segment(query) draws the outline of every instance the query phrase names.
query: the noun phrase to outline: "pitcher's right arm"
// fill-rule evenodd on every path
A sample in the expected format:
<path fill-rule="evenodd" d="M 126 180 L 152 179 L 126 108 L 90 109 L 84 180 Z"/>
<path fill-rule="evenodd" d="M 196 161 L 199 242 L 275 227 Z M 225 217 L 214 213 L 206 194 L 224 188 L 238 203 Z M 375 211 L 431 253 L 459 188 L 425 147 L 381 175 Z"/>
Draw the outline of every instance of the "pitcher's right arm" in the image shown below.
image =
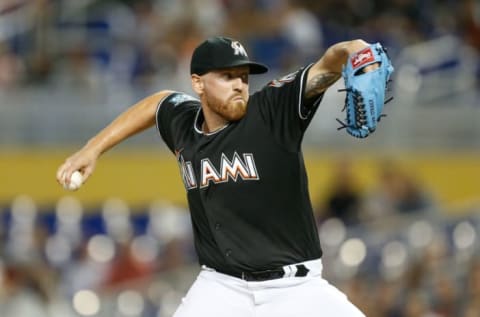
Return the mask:
<path fill-rule="evenodd" d="M 168 96 L 173 91 L 164 90 L 147 97 L 133 105 L 117 117 L 107 126 L 97 134 L 90 139 L 81 149 L 70 156 L 64 162 L 58 169 L 56 175 L 57 180 L 61 185 L 68 184 L 72 173 L 77 170 L 81 172 L 84 181 L 91 175 L 95 167 L 97 159 L 105 152 L 119 143 L 133 135 L 137 134 L 154 125 L 156 121 L 156 114 L 157 108 L 161 100 Z"/>

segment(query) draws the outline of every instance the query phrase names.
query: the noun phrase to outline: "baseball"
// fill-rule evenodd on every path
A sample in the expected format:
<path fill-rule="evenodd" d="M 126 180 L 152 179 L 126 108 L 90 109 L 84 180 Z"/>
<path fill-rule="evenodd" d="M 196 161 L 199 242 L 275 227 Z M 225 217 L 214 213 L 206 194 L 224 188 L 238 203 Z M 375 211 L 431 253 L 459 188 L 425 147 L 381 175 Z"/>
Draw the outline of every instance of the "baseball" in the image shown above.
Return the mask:
<path fill-rule="evenodd" d="M 76 190 L 81 187 L 83 180 L 82 174 L 78 171 L 76 171 L 72 173 L 69 184 L 64 184 L 64 188 L 68 190 L 72 191 Z"/>

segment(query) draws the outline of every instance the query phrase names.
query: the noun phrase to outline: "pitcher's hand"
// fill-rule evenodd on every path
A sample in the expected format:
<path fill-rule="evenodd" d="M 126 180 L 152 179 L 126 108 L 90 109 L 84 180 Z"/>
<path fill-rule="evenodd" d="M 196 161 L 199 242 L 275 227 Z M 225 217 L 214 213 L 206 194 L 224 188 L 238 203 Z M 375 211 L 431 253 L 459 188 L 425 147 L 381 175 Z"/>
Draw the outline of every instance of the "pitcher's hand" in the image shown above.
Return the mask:
<path fill-rule="evenodd" d="M 82 175 L 84 183 L 93 172 L 95 168 L 96 162 L 99 154 L 92 150 L 87 148 L 83 148 L 66 159 L 64 163 L 59 167 L 56 174 L 56 178 L 58 183 L 63 186 L 68 185 L 72 173 L 78 170 Z"/>

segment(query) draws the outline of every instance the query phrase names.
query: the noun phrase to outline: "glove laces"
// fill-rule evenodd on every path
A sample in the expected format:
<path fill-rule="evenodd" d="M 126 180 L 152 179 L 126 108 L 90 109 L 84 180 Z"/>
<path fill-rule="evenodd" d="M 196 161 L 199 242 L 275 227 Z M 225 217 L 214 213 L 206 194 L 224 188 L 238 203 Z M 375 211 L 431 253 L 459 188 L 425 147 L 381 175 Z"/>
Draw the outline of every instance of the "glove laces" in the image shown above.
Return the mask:
<path fill-rule="evenodd" d="M 336 117 L 336 121 L 341 125 L 336 130 L 341 130 L 350 127 L 356 128 L 360 128 L 367 124 L 366 110 L 364 106 L 364 102 L 363 98 L 359 92 L 355 90 L 353 92 L 353 96 L 355 103 L 354 111 L 355 115 L 355 123 L 351 122 L 351 118 L 347 114 L 347 122 L 343 121 Z M 349 92 L 353 90 L 350 88 L 346 88 L 342 89 L 338 89 L 338 92 Z M 384 105 L 392 101 L 394 99 L 393 95 L 384 101 Z M 347 94 L 345 102 L 341 111 L 344 112 L 346 109 L 348 95 Z M 388 116 L 385 114 L 380 114 L 377 119 L 377 122 L 381 122 L 381 118 Z M 387 85 L 393 81 L 390 78 L 387 82 Z"/>

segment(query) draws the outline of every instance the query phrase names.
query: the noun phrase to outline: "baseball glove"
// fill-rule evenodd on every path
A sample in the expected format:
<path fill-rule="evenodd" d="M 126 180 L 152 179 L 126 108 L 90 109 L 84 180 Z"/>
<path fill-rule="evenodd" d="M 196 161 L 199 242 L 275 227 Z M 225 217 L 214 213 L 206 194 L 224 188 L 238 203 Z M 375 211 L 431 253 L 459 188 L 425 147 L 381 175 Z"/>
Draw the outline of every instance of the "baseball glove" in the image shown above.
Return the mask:
<path fill-rule="evenodd" d="M 346 96 L 344 110 L 346 110 L 346 122 L 336 119 L 342 125 L 339 130 L 345 128 L 348 133 L 353 136 L 359 138 L 365 138 L 375 131 L 377 124 L 384 115 L 382 113 L 384 104 L 393 99 L 393 97 L 385 101 L 386 88 L 394 69 L 389 58 L 381 44 L 377 43 L 371 45 L 360 51 L 351 55 L 343 69 L 342 74 L 346 88 L 339 91 L 346 91 Z M 378 62 L 379 68 L 366 72 L 362 71 L 365 67 Z"/>

